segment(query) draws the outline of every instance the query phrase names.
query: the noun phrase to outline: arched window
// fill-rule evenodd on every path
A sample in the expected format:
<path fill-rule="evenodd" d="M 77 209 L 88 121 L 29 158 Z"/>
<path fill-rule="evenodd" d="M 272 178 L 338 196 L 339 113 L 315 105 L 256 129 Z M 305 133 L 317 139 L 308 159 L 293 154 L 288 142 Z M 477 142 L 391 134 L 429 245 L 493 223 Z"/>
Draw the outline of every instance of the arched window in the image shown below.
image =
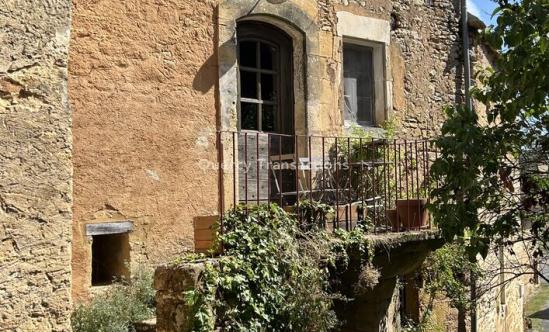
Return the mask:
<path fill-rule="evenodd" d="M 239 125 L 241 130 L 248 130 L 288 134 L 293 134 L 294 129 L 293 118 L 293 110 L 292 41 L 290 37 L 280 29 L 266 23 L 250 21 L 241 21 L 237 25 L 238 52 L 239 84 Z"/>

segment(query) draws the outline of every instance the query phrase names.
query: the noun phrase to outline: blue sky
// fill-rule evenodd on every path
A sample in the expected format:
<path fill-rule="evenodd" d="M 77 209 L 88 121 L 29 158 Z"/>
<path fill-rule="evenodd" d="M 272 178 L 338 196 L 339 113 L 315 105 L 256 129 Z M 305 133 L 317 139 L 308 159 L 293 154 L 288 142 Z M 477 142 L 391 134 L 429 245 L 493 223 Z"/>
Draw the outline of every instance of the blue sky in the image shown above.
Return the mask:
<path fill-rule="evenodd" d="M 488 25 L 495 24 L 495 21 L 490 18 L 492 13 L 496 7 L 495 1 L 487 0 L 467 0 L 468 6 L 468 11 L 480 18 Z"/>

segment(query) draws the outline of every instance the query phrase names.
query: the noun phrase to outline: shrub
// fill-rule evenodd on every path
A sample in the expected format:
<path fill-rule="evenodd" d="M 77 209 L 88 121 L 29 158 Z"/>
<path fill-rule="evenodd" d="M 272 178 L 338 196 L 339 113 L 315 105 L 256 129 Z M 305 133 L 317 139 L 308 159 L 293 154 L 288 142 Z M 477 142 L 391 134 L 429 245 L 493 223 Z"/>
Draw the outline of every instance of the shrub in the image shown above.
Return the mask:
<path fill-rule="evenodd" d="M 225 256 L 220 257 L 218 267 L 210 266 L 203 277 L 203 287 L 188 293 L 188 300 L 195 310 L 194 331 L 212 331 L 215 325 L 225 331 L 328 331 L 336 324 L 335 315 L 332 309 L 332 297 L 328 292 L 328 271 L 319 267 L 318 257 L 304 245 L 306 239 L 317 235 L 299 230 L 297 220 L 275 205 L 262 205 L 246 208 L 240 207 L 226 214 L 224 218 L 225 232 L 220 236 L 225 250 Z"/>
<path fill-rule="evenodd" d="M 481 270 L 477 263 L 469 260 L 468 254 L 464 245 L 458 242 L 446 243 L 442 248 L 441 248 L 430 254 L 424 263 L 424 267 L 422 273 L 427 285 L 427 291 L 433 296 L 439 292 L 444 292 L 448 297 L 455 308 L 468 310 L 471 304 L 469 289 L 471 285 L 471 277 L 473 274 L 477 278 L 481 276 Z"/>
<path fill-rule="evenodd" d="M 205 271 L 197 288 L 187 293 L 187 302 L 193 309 L 193 331 L 210 332 L 217 327 L 224 331 L 308 331 L 330 331 L 337 327 L 338 323 L 334 310 L 335 300 L 349 300 L 337 292 L 332 279 L 349 268 L 349 251 L 358 254 L 357 264 L 371 264 L 370 245 L 364 237 L 365 231 L 361 226 L 352 231 L 337 230 L 332 237 L 316 225 L 323 219 L 322 214 L 332 212 L 324 206 L 308 201 L 306 213 L 310 222 L 305 224 L 299 224 L 294 215 L 287 213 L 276 205 L 240 206 L 224 215 L 224 231 L 218 238 L 223 244 L 225 254 L 217 259 L 218 264 L 207 263 Z M 369 287 L 378 280 L 370 277 Z M 190 255 L 187 260 L 198 259 Z"/>
<path fill-rule="evenodd" d="M 120 280 L 108 288 L 105 293 L 97 296 L 89 303 L 78 306 L 71 315 L 71 325 L 74 332 L 125 332 L 134 330 L 131 323 L 151 318 L 154 314 L 154 290 L 152 286 L 153 272 L 142 268 L 138 268 L 128 280 Z"/>

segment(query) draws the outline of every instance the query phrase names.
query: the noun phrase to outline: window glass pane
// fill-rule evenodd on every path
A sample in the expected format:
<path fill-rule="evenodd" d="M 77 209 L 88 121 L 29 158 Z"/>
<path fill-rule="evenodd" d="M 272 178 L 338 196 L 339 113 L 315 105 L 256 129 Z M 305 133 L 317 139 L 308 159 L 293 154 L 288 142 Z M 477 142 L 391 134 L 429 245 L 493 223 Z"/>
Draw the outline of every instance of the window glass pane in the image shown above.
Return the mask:
<path fill-rule="evenodd" d="M 240 73 L 241 95 L 240 97 L 258 99 L 257 90 L 257 74 L 253 72 L 249 72 L 241 69 Z"/>
<path fill-rule="evenodd" d="M 263 43 L 262 42 L 260 47 L 261 61 L 261 68 L 264 69 L 274 70 L 275 69 L 273 65 L 273 59 L 275 58 L 276 48 L 271 46 L 271 45 Z"/>
<path fill-rule="evenodd" d="M 241 103 L 241 129 L 258 130 L 258 105 L 251 103 Z"/>
<path fill-rule="evenodd" d="M 274 75 L 268 74 L 261 74 L 261 99 L 263 100 L 267 100 L 271 101 L 275 100 L 276 96 L 276 92 L 274 88 Z"/>
<path fill-rule="evenodd" d="M 257 53 L 256 55 L 257 42 L 249 41 L 244 41 L 239 44 L 239 62 L 240 66 L 243 66 L 257 68 Z"/>
<path fill-rule="evenodd" d="M 359 97 L 358 98 L 357 102 L 358 108 L 357 118 L 359 122 L 364 122 L 369 124 L 373 124 L 373 101 L 371 98 Z"/>
<path fill-rule="evenodd" d="M 374 86 L 373 49 L 370 47 L 351 44 L 344 44 L 344 84 L 345 106 L 345 119 L 349 121 L 357 121 L 362 123 L 373 124 L 374 122 L 373 112 Z"/>
<path fill-rule="evenodd" d="M 273 132 L 277 130 L 277 116 L 276 107 L 272 105 L 263 105 L 262 107 L 263 111 L 262 116 L 262 131 Z"/>

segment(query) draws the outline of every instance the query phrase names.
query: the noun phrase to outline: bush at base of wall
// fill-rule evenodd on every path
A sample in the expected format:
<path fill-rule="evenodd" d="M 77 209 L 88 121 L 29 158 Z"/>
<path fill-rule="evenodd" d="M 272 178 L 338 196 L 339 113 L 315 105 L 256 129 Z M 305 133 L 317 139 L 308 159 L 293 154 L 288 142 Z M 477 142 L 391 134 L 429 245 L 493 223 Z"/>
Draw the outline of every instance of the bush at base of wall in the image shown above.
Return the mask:
<path fill-rule="evenodd" d="M 154 290 L 152 286 L 152 272 L 139 267 L 129 280 L 118 282 L 108 288 L 106 292 L 94 298 L 89 304 L 81 305 L 75 309 L 71 317 L 71 324 L 74 332 L 122 332 L 133 331 L 132 323 L 151 318 L 154 314 Z"/>

